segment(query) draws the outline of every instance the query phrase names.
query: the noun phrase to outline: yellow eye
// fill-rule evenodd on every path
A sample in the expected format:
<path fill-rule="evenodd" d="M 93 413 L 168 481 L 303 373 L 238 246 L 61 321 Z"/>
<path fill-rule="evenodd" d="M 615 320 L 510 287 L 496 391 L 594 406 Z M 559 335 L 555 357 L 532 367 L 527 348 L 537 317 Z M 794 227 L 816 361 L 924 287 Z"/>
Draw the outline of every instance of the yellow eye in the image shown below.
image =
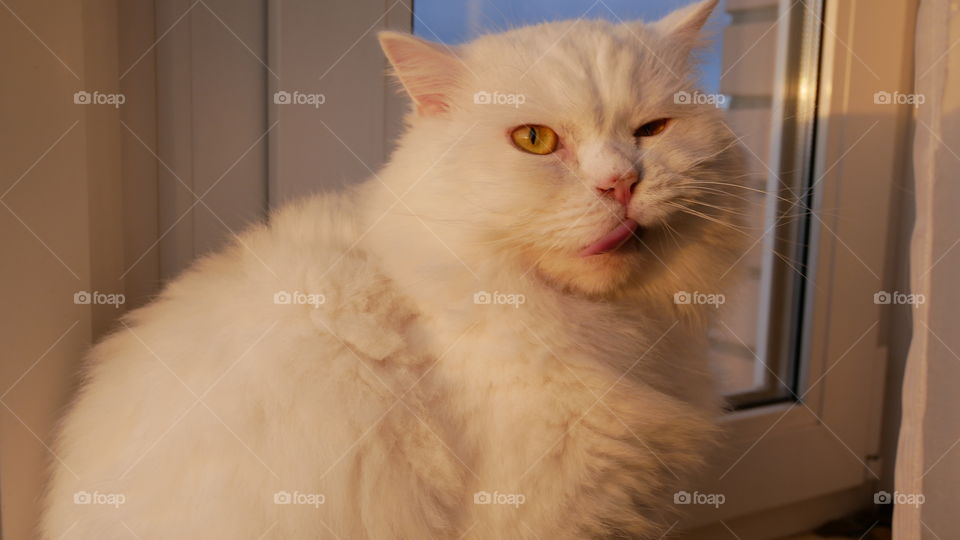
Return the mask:
<path fill-rule="evenodd" d="M 658 135 L 664 131 L 668 125 L 669 119 L 664 118 L 652 121 L 645 124 L 636 129 L 634 133 L 634 137 L 649 137 Z"/>
<path fill-rule="evenodd" d="M 535 125 L 525 125 L 517 128 L 511 133 L 511 137 L 515 145 L 520 149 L 527 152 L 540 155 L 550 154 L 556 150 L 558 142 L 557 134 L 550 127 Z"/>

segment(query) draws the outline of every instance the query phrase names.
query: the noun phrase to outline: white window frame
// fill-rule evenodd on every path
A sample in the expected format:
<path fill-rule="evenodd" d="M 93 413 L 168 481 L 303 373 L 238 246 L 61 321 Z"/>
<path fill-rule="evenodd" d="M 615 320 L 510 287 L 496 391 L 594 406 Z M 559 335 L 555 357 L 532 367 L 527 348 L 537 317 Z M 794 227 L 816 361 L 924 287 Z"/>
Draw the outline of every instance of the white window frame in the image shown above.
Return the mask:
<path fill-rule="evenodd" d="M 880 0 L 868 3 L 826 0 L 824 8 L 814 171 L 818 183 L 814 192 L 809 278 L 815 285 L 806 296 L 806 349 L 798 387 L 801 400 L 734 412 L 722 419 L 729 439 L 699 488 L 703 492 L 725 494 L 726 502 L 721 508 L 694 507 L 690 524 L 706 525 L 835 494 L 879 480 L 879 448 L 887 351 L 880 329 L 881 307 L 873 302 L 873 295 L 892 281 L 884 274 L 898 217 L 893 199 L 896 176 L 904 170 L 908 112 L 901 107 L 873 104 L 873 94 L 878 91 L 909 93 L 912 62 L 903 47 L 912 40 L 909 12 L 917 7 L 915 1 Z M 807 521 L 813 526 L 823 517 L 812 513 Z M 781 2 L 781 9 L 792 2 Z"/>

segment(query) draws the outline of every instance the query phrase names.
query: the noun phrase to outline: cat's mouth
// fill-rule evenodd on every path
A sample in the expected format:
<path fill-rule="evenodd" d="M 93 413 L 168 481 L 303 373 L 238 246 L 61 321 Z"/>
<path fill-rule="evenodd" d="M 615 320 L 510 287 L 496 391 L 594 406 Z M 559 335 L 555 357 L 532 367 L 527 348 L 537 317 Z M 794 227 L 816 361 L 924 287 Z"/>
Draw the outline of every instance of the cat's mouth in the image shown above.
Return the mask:
<path fill-rule="evenodd" d="M 615 228 L 599 239 L 579 252 L 580 257 L 586 257 L 608 253 L 617 250 L 625 244 L 632 238 L 640 233 L 642 229 L 637 222 L 632 219 L 627 218 Z"/>

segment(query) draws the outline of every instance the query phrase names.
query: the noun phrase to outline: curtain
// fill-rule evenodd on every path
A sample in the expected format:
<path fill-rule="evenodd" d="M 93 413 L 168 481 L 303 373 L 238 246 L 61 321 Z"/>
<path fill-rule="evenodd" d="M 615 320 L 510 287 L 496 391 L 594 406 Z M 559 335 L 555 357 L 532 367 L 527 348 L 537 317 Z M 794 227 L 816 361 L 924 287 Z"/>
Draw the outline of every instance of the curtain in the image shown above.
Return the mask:
<path fill-rule="evenodd" d="M 960 320 L 960 151 L 960 2 L 956 0 L 921 0 L 918 13 L 915 50 L 915 92 L 924 102 L 915 109 L 913 150 L 916 214 L 910 250 L 910 277 L 912 292 L 924 295 L 924 301 L 913 313 L 913 334 L 904 379 L 902 415 L 896 474 L 896 491 L 903 503 L 895 505 L 894 538 L 933 540 L 960 539 L 960 523 L 956 511 L 960 496 Z"/>

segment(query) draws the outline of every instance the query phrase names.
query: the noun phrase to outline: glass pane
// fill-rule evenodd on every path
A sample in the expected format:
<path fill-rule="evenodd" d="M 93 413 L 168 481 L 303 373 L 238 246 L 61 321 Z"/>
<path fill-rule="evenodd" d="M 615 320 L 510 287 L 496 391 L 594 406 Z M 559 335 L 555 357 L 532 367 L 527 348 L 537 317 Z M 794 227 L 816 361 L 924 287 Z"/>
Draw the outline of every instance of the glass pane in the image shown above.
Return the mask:
<path fill-rule="evenodd" d="M 805 207 L 810 194 L 804 191 L 811 142 L 812 108 L 816 87 L 816 67 L 819 51 L 817 1 L 781 12 L 778 0 L 721 0 L 706 29 L 716 38 L 701 56 L 701 87 L 724 111 L 728 127 L 739 137 L 749 163 L 749 177 L 741 194 L 747 202 L 744 233 L 752 247 L 729 273 L 741 275 L 740 285 L 726 294 L 716 326 L 709 332 L 712 364 L 731 403 L 740 407 L 789 398 L 793 393 L 800 347 L 805 254 Z M 690 2 L 640 2 L 636 0 L 607 0 L 600 2 L 568 0 L 417 0 L 414 5 L 414 32 L 425 38 L 452 44 L 468 41 L 477 35 L 545 21 L 579 18 L 602 18 L 617 22 L 639 19 L 653 21 Z"/>

